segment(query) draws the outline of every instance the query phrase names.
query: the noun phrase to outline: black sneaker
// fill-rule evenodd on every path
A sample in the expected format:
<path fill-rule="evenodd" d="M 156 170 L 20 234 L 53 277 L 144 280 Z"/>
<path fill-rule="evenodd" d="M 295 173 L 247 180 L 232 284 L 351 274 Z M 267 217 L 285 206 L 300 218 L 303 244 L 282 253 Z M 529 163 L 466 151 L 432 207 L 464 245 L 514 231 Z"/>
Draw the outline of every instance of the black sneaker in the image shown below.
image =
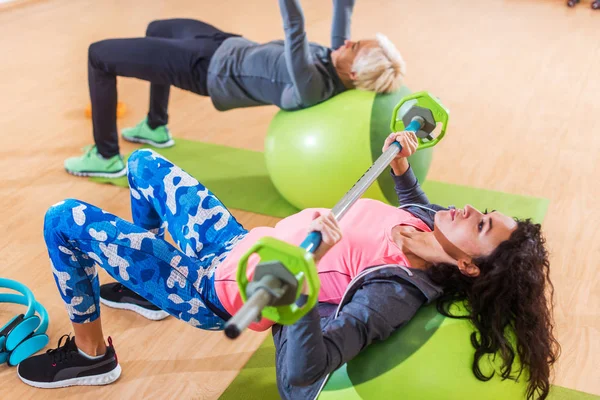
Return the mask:
<path fill-rule="evenodd" d="M 151 320 L 161 320 L 166 318 L 170 315 L 138 294 L 119 283 L 109 283 L 100 286 L 100 300 L 102 304 L 114 308 L 134 311 L 135 312 Z"/>
<path fill-rule="evenodd" d="M 110 337 L 105 355 L 97 359 L 90 359 L 80 354 L 73 338 L 68 335 L 63 335 L 59 340 L 57 348 L 48 350 L 45 354 L 33 356 L 21 362 L 18 366 L 18 376 L 25 383 L 36 388 L 56 388 L 79 385 L 104 385 L 109 384 L 117 380 L 121 374 L 121 369 Z M 61 342 L 66 338 L 64 344 Z"/>

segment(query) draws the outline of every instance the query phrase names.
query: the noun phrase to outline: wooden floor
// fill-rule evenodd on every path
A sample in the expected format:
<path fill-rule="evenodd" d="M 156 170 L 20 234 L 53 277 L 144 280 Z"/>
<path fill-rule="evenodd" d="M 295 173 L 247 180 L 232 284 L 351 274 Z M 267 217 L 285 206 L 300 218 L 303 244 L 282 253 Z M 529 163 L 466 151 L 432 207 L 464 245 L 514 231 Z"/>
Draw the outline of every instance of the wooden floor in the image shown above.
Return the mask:
<path fill-rule="evenodd" d="M 600 276 L 597 271 L 600 258 L 600 12 L 593 13 L 586 1 L 575 9 L 567 9 L 563 1 L 525 0 L 512 1 L 364 0 L 357 3 L 353 28 L 355 38 L 370 36 L 379 31 L 387 33 L 400 48 L 409 66 L 407 85 L 414 90 L 428 90 L 438 95 L 453 113 L 448 137 L 437 149 L 429 178 L 447 182 L 548 198 L 552 201 L 544 226 L 552 256 L 552 275 L 556 288 L 556 324 L 563 351 L 556 373 L 555 384 L 600 395 Z M 199 18 L 261 42 L 283 37 L 277 1 L 207 0 L 38 0 L 0 9 L 0 125 L 3 143 L 0 154 L 0 275 L 25 282 L 48 309 L 52 319 L 49 332 L 52 347 L 61 335 L 70 331 L 69 322 L 52 278 L 42 235 L 42 220 L 47 207 L 66 197 L 75 197 L 95 204 L 129 219 L 128 191 L 114 187 L 98 185 L 66 175 L 61 166 L 64 159 L 75 154 L 91 140 L 91 122 L 82 115 L 88 101 L 86 47 L 93 41 L 111 37 L 141 36 L 151 20 L 175 17 Z M 88 387 L 39 392 L 19 382 L 14 370 L 0 365 L 0 399 L 150 398 L 215 399 L 220 395 L 264 337 L 251 333 L 232 343 L 221 334 L 195 330 L 173 318 L 156 323 L 129 313 L 103 309 L 105 332 L 114 337 L 124 372 L 118 384 L 97 388 Z M 277 109 L 266 107 L 218 113 L 208 100 L 174 89 L 171 102 L 171 128 L 175 136 L 261 150 L 267 126 Z M 127 115 L 120 121 L 121 127 L 136 123 L 146 113 L 148 85 L 135 80 L 119 80 L 120 99 L 130 107 Z M 310 40 L 328 44 L 331 10 L 329 1 L 303 0 Z M 236 216 L 248 227 L 276 223 L 275 219 L 235 211 Z M 20 307 L 0 305 L 0 321 L 6 321 Z M 124 152 L 135 147 L 123 145 Z"/>

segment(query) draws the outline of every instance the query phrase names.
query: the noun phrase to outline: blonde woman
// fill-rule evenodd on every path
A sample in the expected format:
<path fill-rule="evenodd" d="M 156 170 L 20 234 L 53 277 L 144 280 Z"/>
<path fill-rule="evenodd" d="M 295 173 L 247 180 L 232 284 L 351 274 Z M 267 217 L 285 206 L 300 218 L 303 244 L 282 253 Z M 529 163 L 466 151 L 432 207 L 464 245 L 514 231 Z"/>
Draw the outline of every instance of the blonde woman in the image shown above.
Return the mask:
<path fill-rule="evenodd" d="M 334 0 L 334 9 L 331 48 L 308 42 L 299 0 L 279 0 L 285 35 L 285 40 L 260 44 L 234 34 L 224 32 L 204 22 L 187 19 L 162 20 L 150 23 L 144 38 L 103 40 L 89 46 L 89 82 L 95 145 L 88 148 L 82 156 L 67 159 L 64 166 L 68 173 L 80 176 L 120 177 L 126 174 L 125 163 L 120 155 L 116 122 L 117 91 L 116 76 L 133 77 L 151 82 L 149 114 L 136 126 L 122 131 L 122 136 L 127 141 L 144 143 L 159 147 L 171 147 L 174 142 L 167 127 L 169 91 L 171 85 L 211 98 L 215 108 L 221 111 L 237 108 L 264 105 L 275 105 L 284 110 L 295 110 L 309 107 L 326 100 L 348 89 L 356 88 L 384 93 L 393 91 L 400 87 L 405 73 L 405 65 L 399 52 L 385 36 L 378 34 L 374 40 L 349 41 L 350 21 L 355 0 Z"/>

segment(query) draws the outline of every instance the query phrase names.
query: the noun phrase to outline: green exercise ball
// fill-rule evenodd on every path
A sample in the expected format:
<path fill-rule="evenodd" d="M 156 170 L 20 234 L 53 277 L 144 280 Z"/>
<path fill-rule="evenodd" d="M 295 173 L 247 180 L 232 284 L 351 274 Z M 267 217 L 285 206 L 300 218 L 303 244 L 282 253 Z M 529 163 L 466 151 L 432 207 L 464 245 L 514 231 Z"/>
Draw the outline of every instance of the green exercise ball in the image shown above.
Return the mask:
<path fill-rule="evenodd" d="M 412 93 L 404 87 L 395 93 L 384 95 L 358 90 L 349 90 L 313 107 L 293 112 L 279 111 L 270 124 L 265 145 L 265 159 L 270 178 L 277 189 L 286 200 L 298 208 L 320 207 L 331 208 L 355 183 L 380 155 L 385 138 L 389 134 L 393 109 L 403 97 Z M 393 182 L 388 172 L 384 172 L 364 196 L 397 205 Z M 416 152 L 409 160 L 420 182 L 424 181 L 431 162 L 432 148 Z"/>
<path fill-rule="evenodd" d="M 318 400 L 369 400 L 392 399 L 415 400 L 463 400 L 467 399 L 494 400 L 524 399 L 527 383 L 525 371 L 516 383 L 514 380 L 502 380 L 497 373 L 491 380 L 486 382 L 480 381 L 474 376 L 471 369 L 474 353 L 469 337 L 474 330 L 469 321 L 444 317 L 438 313 L 434 304 L 422 308 L 408 324 L 384 341 L 374 343 L 347 364 L 333 373 Z M 482 371 L 487 375 L 494 369 L 499 372 L 499 355 L 494 363 L 486 358 L 481 364 Z"/>

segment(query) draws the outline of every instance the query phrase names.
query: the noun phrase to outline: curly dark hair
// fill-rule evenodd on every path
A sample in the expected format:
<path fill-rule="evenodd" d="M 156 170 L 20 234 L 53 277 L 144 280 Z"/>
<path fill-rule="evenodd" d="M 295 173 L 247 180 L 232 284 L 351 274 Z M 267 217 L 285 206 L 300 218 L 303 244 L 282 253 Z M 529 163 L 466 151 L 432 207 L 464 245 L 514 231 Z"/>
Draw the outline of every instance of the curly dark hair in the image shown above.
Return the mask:
<path fill-rule="evenodd" d="M 479 277 L 464 276 L 454 264 L 439 264 L 427 269 L 432 280 L 444 288 L 444 294 L 437 303 L 438 312 L 448 317 L 469 319 L 477 330 L 470 336 L 475 352 L 472 367 L 474 375 L 480 380 L 487 381 L 495 374 L 485 375 L 480 368 L 479 363 L 483 356 L 499 354 L 503 361 L 500 370 L 502 379 L 518 379 L 524 371 L 529 381 L 526 394 L 528 399 L 546 399 L 550 389 L 550 372 L 560 353 L 560 347 L 553 334 L 552 303 L 554 288 L 550 279 L 548 254 L 539 224 L 517 219 L 517 228 L 506 241 L 502 242 L 494 252 L 488 256 L 473 260 L 480 270 Z M 450 313 L 450 306 L 457 301 L 465 301 L 468 315 L 458 315 Z M 520 361 L 520 366 L 513 366 L 517 354 Z"/>

